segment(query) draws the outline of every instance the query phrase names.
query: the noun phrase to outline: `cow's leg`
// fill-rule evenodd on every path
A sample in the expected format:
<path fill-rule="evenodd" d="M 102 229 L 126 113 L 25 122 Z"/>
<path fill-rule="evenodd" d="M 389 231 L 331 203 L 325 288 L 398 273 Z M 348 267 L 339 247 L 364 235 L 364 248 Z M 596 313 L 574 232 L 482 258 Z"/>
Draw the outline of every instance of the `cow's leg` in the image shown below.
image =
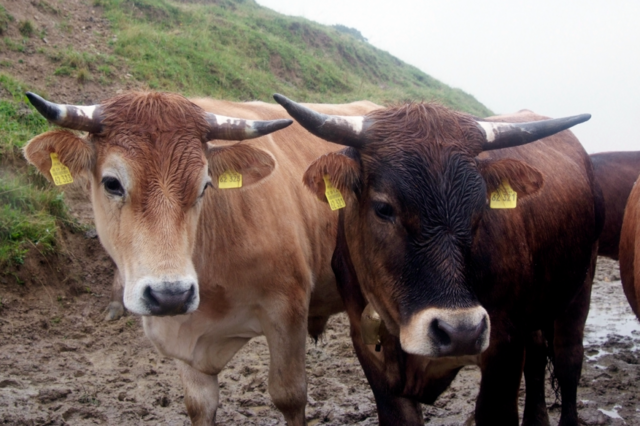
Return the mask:
<path fill-rule="evenodd" d="M 409 425 L 424 425 L 421 405 L 414 400 L 398 396 L 390 388 L 386 373 L 385 368 L 397 369 L 400 365 L 404 366 L 406 355 L 401 349 L 397 337 L 386 335 L 383 347 L 384 361 L 364 344 L 361 333 L 361 316 L 366 304 L 365 298 L 362 294 L 344 237 L 344 218 L 342 210 L 339 217 L 338 235 L 336 248 L 332 258 L 332 268 L 336 277 L 337 285 L 349 318 L 351 339 L 358 359 L 374 394 L 377 408 L 379 423 L 382 426 Z M 402 371 L 392 375 L 398 377 L 406 372 Z"/>
<path fill-rule="evenodd" d="M 524 353 L 524 343 L 519 336 L 513 334 L 507 339 L 495 339 L 493 336 L 503 336 L 507 333 L 493 328 L 492 334 L 491 344 L 482 356 L 481 361 L 481 368 L 482 374 L 480 390 L 477 401 L 475 414 L 476 426 L 495 425 L 514 426 L 518 425 L 518 394 L 522 372 Z M 492 324 L 500 324 L 502 321 L 492 319 Z"/>
<path fill-rule="evenodd" d="M 547 361 L 547 354 L 545 338 L 541 331 L 532 332 L 527 340 L 526 345 L 524 372 L 526 387 L 524 412 L 522 426 L 549 426 L 549 421 L 545 397 L 545 377 Z"/>
<path fill-rule="evenodd" d="M 269 382 L 268 389 L 274 405 L 283 413 L 287 426 L 299 426 L 306 425 L 305 414 L 305 409 L 307 401 L 307 390 L 305 366 L 305 355 L 307 332 L 307 308 L 308 302 L 301 296 L 298 301 L 284 300 L 273 304 L 261 312 L 260 318 L 264 333 L 266 337 L 270 353 Z M 295 295 L 289 294 L 290 299 Z"/>
<path fill-rule="evenodd" d="M 104 321 L 113 321 L 121 318 L 124 314 L 123 298 L 124 292 L 124 288 L 123 284 L 122 279 L 118 270 L 116 270 L 113 278 L 111 299 L 110 303 L 107 308 L 107 312 Z"/>
<path fill-rule="evenodd" d="M 194 426 L 209 426 L 215 424 L 215 416 L 219 401 L 219 395 L 218 376 L 206 374 L 199 371 L 179 360 L 175 360 L 180 375 L 184 390 L 184 401 L 191 421 Z"/>
<path fill-rule="evenodd" d="M 588 314 L 591 290 L 590 283 L 583 287 L 580 293 L 574 298 L 569 307 L 555 322 L 554 331 L 554 371 L 560 387 L 562 400 L 562 409 L 559 426 L 578 425 L 577 410 L 577 389 L 582 367 L 584 353 L 583 342 L 582 344 L 585 323 Z"/>
<path fill-rule="evenodd" d="M 421 404 L 411 399 L 394 396 L 387 392 L 378 392 L 372 387 L 374 393 L 380 426 L 415 426 L 424 425 L 424 421 L 423 417 Z"/>

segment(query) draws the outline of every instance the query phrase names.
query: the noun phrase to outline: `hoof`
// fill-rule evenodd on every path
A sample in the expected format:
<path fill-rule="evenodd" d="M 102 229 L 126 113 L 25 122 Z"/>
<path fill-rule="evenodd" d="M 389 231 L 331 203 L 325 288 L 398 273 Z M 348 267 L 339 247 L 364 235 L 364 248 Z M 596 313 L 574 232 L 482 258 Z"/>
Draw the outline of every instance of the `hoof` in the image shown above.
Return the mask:
<path fill-rule="evenodd" d="M 107 308 L 107 313 L 104 320 L 107 321 L 112 321 L 120 319 L 124 314 L 124 308 L 122 303 L 112 301 Z"/>

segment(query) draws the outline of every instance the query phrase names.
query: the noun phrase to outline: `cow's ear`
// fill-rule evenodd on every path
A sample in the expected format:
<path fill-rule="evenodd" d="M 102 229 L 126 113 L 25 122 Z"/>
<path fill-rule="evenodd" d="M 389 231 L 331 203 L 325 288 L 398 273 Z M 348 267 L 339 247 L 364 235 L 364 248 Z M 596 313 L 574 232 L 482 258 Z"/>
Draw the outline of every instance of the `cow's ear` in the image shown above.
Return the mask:
<path fill-rule="evenodd" d="M 51 153 L 55 153 L 60 163 L 67 167 L 73 177 L 89 174 L 93 168 L 95 157 L 95 152 L 91 145 L 85 140 L 70 131 L 64 130 L 54 130 L 39 135 L 30 140 L 25 146 L 23 150 L 25 158 L 32 164 L 49 180 L 53 181 L 50 171 L 52 167 Z"/>
<path fill-rule="evenodd" d="M 488 194 L 490 194 L 496 190 L 504 180 L 507 180 L 512 189 L 518 194 L 518 199 L 534 194 L 542 188 L 544 183 L 544 179 L 542 173 L 535 168 L 521 161 L 512 159 L 502 159 L 498 160 L 479 160 L 479 170 L 486 183 Z"/>
<path fill-rule="evenodd" d="M 353 193 L 357 196 L 360 192 L 361 184 L 361 173 L 359 156 L 356 150 L 352 148 L 347 148 L 343 150 L 326 154 L 315 160 L 307 169 L 303 177 L 303 182 L 321 201 L 328 202 L 325 193 L 326 189 L 324 177 L 328 175 L 331 184 L 343 194 L 348 194 Z"/>
<path fill-rule="evenodd" d="M 271 174 L 275 167 L 276 163 L 274 158 L 268 153 L 262 150 L 243 143 L 236 143 L 232 145 L 220 146 L 215 146 L 211 144 L 207 144 L 207 156 L 212 179 L 214 183 L 214 187 L 218 187 L 220 175 L 230 171 L 242 174 L 242 186 L 245 187 L 256 183 Z"/>

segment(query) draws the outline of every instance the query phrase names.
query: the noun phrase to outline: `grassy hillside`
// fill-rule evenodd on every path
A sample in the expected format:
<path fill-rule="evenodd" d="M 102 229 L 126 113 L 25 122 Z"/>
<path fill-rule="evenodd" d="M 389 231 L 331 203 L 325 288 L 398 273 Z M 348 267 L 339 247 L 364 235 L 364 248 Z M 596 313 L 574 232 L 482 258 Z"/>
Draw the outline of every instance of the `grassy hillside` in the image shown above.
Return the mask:
<path fill-rule="evenodd" d="M 451 107 L 481 116 L 489 115 L 490 111 L 468 94 L 443 84 L 417 69 L 368 44 L 357 31 L 340 26 L 328 27 L 303 19 L 284 16 L 258 5 L 252 0 L 171 1 L 167 0 L 32 0 L 28 1 L 0 0 L 0 264 L 20 263 L 26 250 L 34 247 L 42 251 L 54 250 L 57 227 L 62 223 L 71 223 L 60 188 L 54 188 L 24 164 L 19 150 L 31 137 L 48 129 L 49 125 L 25 102 L 24 90 L 33 90 L 54 101 L 65 103 L 95 103 L 121 90 L 141 88 L 179 92 L 189 96 L 207 96 L 243 101 L 256 99 L 271 102 L 271 94 L 278 91 L 298 101 L 341 102 L 365 99 L 384 104 L 407 100 L 436 100 Z"/>
<path fill-rule="evenodd" d="M 282 92 L 295 99 L 319 102 L 338 102 L 367 99 L 380 103 L 387 103 L 405 99 L 422 100 L 438 100 L 451 107 L 480 115 L 489 114 L 488 110 L 468 94 L 445 85 L 417 69 L 349 34 L 300 18 L 287 17 L 260 6 L 251 0 L 238 1 L 224 0 L 213 3 L 177 3 L 164 0 L 95 0 L 104 8 L 117 36 L 114 46 L 116 55 L 126 58 L 135 78 L 148 84 L 150 88 L 183 92 L 189 95 L 204 95 L 242 100 L 270 100 L 274 91 Z"/>

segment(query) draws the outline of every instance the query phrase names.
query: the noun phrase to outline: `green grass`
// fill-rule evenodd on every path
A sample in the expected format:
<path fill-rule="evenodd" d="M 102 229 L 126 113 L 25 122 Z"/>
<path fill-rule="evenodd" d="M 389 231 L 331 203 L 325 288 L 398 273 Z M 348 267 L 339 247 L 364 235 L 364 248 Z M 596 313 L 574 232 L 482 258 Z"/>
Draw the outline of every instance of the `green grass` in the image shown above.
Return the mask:
<path fill-rule="evenodd" d="M 417 69 L 374 47 L 350 33 L 303 19 L 283 16 L 260 6 L 251 0 L 228 0 L 204 4 L 179 3 L 166 0 L 94 0 L 95 4 L 103 7 L 118 39 L 112 43 L 117 56 L 124 58 L 134 78 L 147 84 L 151 89 L 173 91 L 199 96 L 203 95 L 234 100 L 259 100 L 272 101 L 271 93 L 280 92 L 300 101 L 329 102 L 342 102 L 365 99 L 384 104 L 407 100 L 436 100 L 451 107 L 479 115 L 487 115 L 491 112 L 471 96 L 457 89 L 452 89 Z"/>
<path fill-rule="evenodd" d="M 24 92 L 29 89 L 17 80 L 0 72 L 0 139 L 0 181 L 0 266 L 22 263 L 26 252 L 30 249 L 35 248 L 44 254 L 54 251 L 60 223 L 66 223 L 73 227 L 74 223 L 70 218 L 63 200 L 63 193 L 55 189 L 33 169 L 27 169 L 21 153 L 22 146 L 34 136 L 47 130 L 49 126 L 44 118 L 26 103 Z"/>
<path fill-rule="evenodd" d="M 0 7 L 0 35 L 3 35 L 6 30 L 8 29 L 9 23 L 13 21 L 14 19 L 12 15 L 11 16 L 1 4 Z"/>

